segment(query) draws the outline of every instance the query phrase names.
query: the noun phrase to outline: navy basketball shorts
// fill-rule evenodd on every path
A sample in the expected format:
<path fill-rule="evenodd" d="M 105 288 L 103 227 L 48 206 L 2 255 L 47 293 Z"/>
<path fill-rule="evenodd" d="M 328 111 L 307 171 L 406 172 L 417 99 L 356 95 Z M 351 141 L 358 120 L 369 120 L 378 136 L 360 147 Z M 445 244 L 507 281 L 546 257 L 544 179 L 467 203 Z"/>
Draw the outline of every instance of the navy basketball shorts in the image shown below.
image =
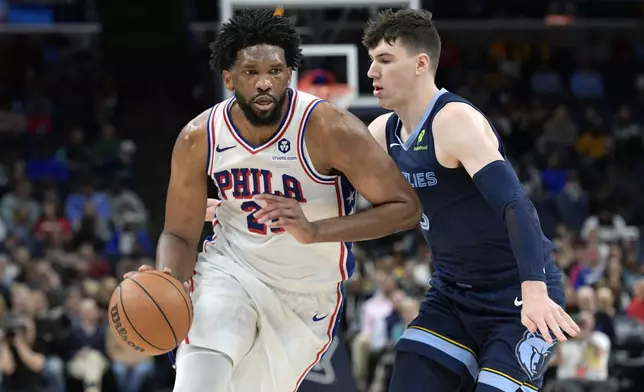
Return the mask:
<path fill-rule="evenodd" d="M 474 390 L 474 384 L 478 384 L 476 390 L 485 390 L 509 392 L 539 390 L 549 361 L 554 357 L 556 342 L 548 344 L 539 333 L 530 333 L 521 323 L 521 297 L 520 286 L 491 290 L 464 288 L 434 278 L 420 309 L 419 315 L 409 326 L 397 344 L 396 349 L 421 355 L 444 367 L 459 377 L 463 390 Z M 547 283 L 551 299 L 563 307 L 565 302 L 565 296 L 560 280 Z"/>

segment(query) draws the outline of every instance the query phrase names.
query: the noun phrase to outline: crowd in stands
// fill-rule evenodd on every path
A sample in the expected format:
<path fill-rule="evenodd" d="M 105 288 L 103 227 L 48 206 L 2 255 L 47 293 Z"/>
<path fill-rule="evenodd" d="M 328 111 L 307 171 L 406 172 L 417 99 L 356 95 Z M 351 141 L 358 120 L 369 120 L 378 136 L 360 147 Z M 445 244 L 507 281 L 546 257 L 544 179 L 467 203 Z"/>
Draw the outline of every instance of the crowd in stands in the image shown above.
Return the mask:
<path fill-rule="evenodd" d="M 134 189 L 138 173 L 135 143 L 125 138 L 114 125 L 118 118 L 118 95 L 94 53 L 49 45 L 43 50 L 41 46 L 15 45 L 12 49 L 12 62 L 2 61 L 0 72 L 0 264 L 0 314 L 1 336 L 0 351 L 1 391 L 6 392 L 23 391 L 37 392 L 94 391 L 105 390 L 138 392 L 155 372 L 155 360 L 135 356 L 116 341 L 106 327 L 107 304 L 121 274 L 151 260 L 154 250 L 154 242 L 148 233 L 148 209 Z M 105 381 L 104 375 L 110 373 L 112 379 Z"/>
<path fill-rule="evenodd" d="M 0 319 L 2 335 L 0 347 L 1 392 L 121 391 L 126 392 L 153 391 L 171 385 L 173 372 L 164 356 L 154 359 L 136 356 L 115 341 L 106 327 L 106 305 L 123 272 L 153 261 L 155 240 L 150 234 L 149 217 L 162 211 L 148 211 L 136 185 L 143 169 L 137 165 L 137 145 L 128 138 L 132 130 L 118 128 L 120 94 L 94 51 L 47 45 L 13 46 L 11 62 L 0 61 Z M 581 337 L 561 344 L 548 372 L 548 389 L 556 391 L 630 391 L 644 366 L 644 321 L 644 246 L 639 245 L 644 215 L 644 119 L 639 116 L 644 99 L 643 52 L 633 45 L 596 46 L 581 58 L 552 52 L 532 46 L 498 43 L 474 57 L 447 43 L 442 61 L 439 82 L 468 98 L 485 111 L 506 142 L 509 155 L 526 190 L 540 213 L 543 229 L 555 244 L 556 261 L 564 272 L 568 309 L 582 327 Z M 432 273 L 431 253 L 417 232 L 411 232 L 359 244 L 354 248 L 360 266 L 345 286 L 346 300 L 342 333 L 351 352 L 352 371 L 360 392 L 385 392 L 393 358 L 392 347 L 416 313 Z"/>

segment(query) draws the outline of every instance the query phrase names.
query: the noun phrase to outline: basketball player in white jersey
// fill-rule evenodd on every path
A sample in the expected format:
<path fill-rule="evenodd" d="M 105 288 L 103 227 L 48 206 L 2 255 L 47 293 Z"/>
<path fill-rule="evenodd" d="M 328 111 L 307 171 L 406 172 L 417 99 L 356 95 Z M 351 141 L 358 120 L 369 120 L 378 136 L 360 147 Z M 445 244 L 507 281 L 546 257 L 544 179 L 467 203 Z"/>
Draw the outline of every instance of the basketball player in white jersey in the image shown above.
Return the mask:
<path fill-rule="evenodd" d="M 177 352 L 175 392 L 293 392 L 330 345 L 340 315 L 342 300 L 342 282 L 350 276 L 355 266 L 349 241 L 372 239 L 415 227 L 420 220 L 420 205 L 409 184 L 357 117 L 311 95 L 290 89 L 291 74 L 301 60 L 300 40 L 290 21 L 269 12 L 244 10 L 222 25 L 212 49 L 211 64 L 234 96 L 193 118 L 181 132 L 174 147 L 164 230 L 159 240 L 156 267 L 183 281 L 191 280 L 194 320 L 191 330 Z M 213 218 L 214 234 L 202 244 L 203 252 L 195 255 L 206 211 L 207 176 L 217 184 L 219 201 Z M 353 215 L 357 191 L 372 203 L 373 208 Z"/>

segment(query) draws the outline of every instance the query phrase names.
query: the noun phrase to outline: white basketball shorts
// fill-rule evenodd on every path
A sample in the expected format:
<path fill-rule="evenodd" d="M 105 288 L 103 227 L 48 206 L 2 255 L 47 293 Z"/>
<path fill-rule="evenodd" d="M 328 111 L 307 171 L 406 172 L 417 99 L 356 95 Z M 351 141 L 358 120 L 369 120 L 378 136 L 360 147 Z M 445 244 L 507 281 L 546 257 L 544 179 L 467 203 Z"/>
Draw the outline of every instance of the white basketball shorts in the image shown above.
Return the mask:
<path fill-rule="evenodd" d="M 193 282 L 192 300 L 194 309 L 194 320 L 186 341 L 180 346 L 177 361 L 177 372 L 195 370 L 180 368 L 181 346 L 188 344 L 220 352 L 230 357 L 233 363 L 232 382 L 229 391 L 234 392 L 295 392 L 311 368 L 317 364 L 331 343 L 340 312 L 342 296 L 340 283 L 332 292 L 311 294 L 289 292 L 265 285 L 247 270 L 211 247 L 207 247 L 205 253 L 200 253 Z"/>

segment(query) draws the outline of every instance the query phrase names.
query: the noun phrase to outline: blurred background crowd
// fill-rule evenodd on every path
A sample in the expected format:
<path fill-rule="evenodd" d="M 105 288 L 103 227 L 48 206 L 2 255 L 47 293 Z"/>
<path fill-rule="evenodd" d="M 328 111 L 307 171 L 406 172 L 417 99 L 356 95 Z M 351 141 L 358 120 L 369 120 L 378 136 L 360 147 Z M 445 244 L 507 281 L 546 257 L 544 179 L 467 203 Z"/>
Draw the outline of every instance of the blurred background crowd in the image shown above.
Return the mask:
<path fill-rule="evenodd" d="M 140 14 L 158 5 L 147 0 L 138 5 L 115 1 L 110 7 L 90 1 L 0 1 L 0 354 L 1 392 L 46 392 L 83 391 L 146 392 L 171 390 L 173 371 L 165 357 L 138 357 L 114 341 L 106 326 L 107 303 L 123 272 L 154 261 L 155 242 L 163 222 L 163 209 L 172 143 L 184 122 L 220 99 L 218 78 L 207 69 L 207 44 L 216 30 L 218 8 L 208 1 L 167 2 L 163 10 Z M 641 242 L 644 219 L 644 46 L 641 36 L 641 2 L 573 1 L 501 1 L 456 0 L 448 3 L 426 0 L 423 5 L 435 13 L 444 43 L 437 84 L 466 97 L 483 110 L 503 136 L 510 157 L 525 188 L 539 212 L 544 232 L 556 245 L 556 261 L 564 272 L 568 310 L 583 329 L 580 337 L 562 344 L 546 375 L 549 391 L 636 391 L 644 386 L 644 247 Z M 344 379 L 338 371 L 333 391 L 385 392 L 393 358 L 392 348 L 407 323 L 414 318 L 432 273 L 431 253 L 418 233 L 414 231 L 355 245 L 359 268 L 345 287 L 346 301 L 340 341 L 348 353 Z M 359 42 L 361 27 L 374 9 L 365 5 L 363 10 L 326 10 L 314 21 L 324 27 L 339 17 L 343 22 L 321 36 L 303 29 L 304 42 Z M 360 53 L 360 86 L 369 92 L 365 51 Z M 366 123 L 382 112 L 376 107 L 352 110 Z M 347 70 L 330 60 L 314 64 L 342 76 Z M 311 23 L 311 13 L 289 10 L 301 25 Z M 168 25 L 166 11 L 180 9 L 181 20 Z M 145 28 L 122 27 L 139 17 Z M 118 10 L 126 5 L 131 12 L 124 16 Z"/>

